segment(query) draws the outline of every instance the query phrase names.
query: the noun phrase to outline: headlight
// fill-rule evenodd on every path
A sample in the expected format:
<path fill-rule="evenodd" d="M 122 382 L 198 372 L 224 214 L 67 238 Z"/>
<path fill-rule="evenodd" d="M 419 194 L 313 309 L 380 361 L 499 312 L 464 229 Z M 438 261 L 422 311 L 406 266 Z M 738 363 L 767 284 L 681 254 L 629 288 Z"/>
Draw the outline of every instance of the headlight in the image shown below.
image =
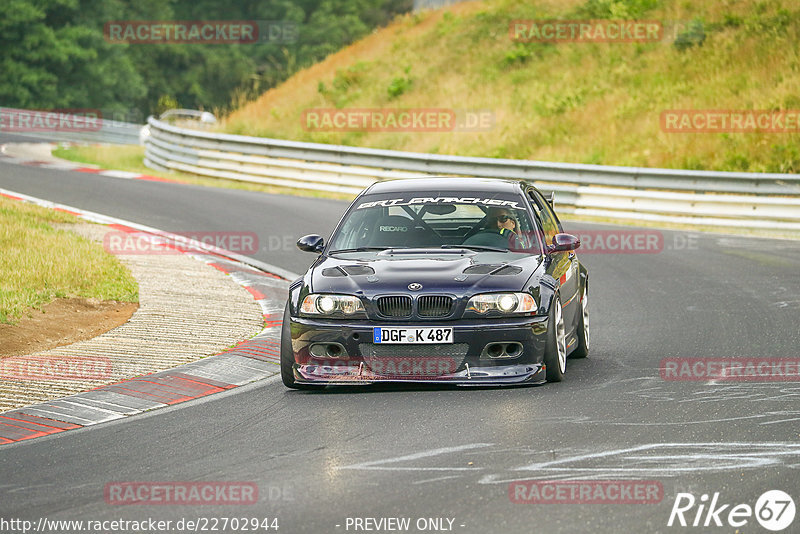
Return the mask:
<path fill-rule="evenodd" d="M 300 312 L 304 315 L 345 316 L 352 316 L 357 313 L 365 311 L 362 302 L 358 297 L 346 295 L 314 294 L 308 294 L 302 302 Z"/>
<path fill-rule="evenodd" d="M 487 293 L 473 296 L 469 301 L 465 310 L 482 314 L 486 314 L 493 311 L 505 314 L 526 314 L 536 313 L 538 306 L 533 296 L 527 293 Z"/>

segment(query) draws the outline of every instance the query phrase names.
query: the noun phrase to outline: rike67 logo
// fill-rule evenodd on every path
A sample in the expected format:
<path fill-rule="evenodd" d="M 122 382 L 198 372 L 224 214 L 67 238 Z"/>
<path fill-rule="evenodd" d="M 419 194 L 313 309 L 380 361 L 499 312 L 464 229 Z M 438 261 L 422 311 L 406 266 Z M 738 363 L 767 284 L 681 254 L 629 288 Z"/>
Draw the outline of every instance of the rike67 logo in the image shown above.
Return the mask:
<path fill-rule="evenodd" d="M 734 505 L 720 503 L 720 492 L 715 492 L 709 501 L 709 494 L 703 494 L 698 500 L 692 493 L 677 493 L 669 518 L 667 526 L 718 527 L 728 526 L 737 528 L 746 526 L 754 516 L 762 528 L 772 531 L 782 531 L 792 524 L 795 517 L 795 504 L 791 496 L 780 490 L 772 490 L 764 492 L 757 500 L 754 507 L 744 503 Z"/>

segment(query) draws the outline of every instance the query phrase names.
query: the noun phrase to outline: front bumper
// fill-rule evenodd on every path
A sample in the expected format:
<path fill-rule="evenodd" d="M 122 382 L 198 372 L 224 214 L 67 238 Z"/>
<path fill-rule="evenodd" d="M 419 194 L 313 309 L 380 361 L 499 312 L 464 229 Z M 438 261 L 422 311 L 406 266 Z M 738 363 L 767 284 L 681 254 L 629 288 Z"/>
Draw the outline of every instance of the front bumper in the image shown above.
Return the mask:
<path fill-rule="evenodd" d="M 366 385 L 380 383 L 447 384 L 465 386 L 540 384 L 546 382 L 546 371 L 543 363 L 528 365 L 516 365 L 469 368 L 455 373 L 426 378 L 415 376 L 404 378 L 397 376 L 387 376 L 374 373 L 362 366 L 344 366 L 304 365 L 294 364 L 295 382 L 302 384 L 335 385 L 340 386 Z"/>
<path fill-rule="evenodd" d="M 291 318 L 291 331 L 295 381 L 300 384 L 339 385 L 355 385 L 381 383 L 453 384 L 470 386 L 530 384 L 545 382 L 544 350 L 547 337 L 547 317 L 528 317 L 485 320 L 435 321 L 407 323 L 363 321 L 337 321 L 296 318 Z M 396 345 L 372 343 L 372 333 L 375 326 L 388 327 L 453 327 L 453 344 Z M 485 350 L 488 343 L 517 343 L 522 349 L 514 358 L 489 358 Z M 318 357 L 311 354 L 310 346 L 321 343 L 335 344 L 343 350 L 334 357 Z"/>

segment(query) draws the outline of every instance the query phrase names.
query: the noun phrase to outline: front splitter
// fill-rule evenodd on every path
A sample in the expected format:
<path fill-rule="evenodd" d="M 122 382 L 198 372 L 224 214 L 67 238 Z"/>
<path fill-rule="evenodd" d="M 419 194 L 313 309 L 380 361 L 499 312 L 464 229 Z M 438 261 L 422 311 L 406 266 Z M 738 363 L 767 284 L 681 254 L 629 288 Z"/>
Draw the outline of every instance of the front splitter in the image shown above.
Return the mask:
<path fill-rule="evenodd" d="M 530 384 L 530 385 L 546 383 L 546 369 L 544 364 L 530 364 L 506 366 L 470 367 L 452 374 L 433 376 L 390 376 L 373 374 L 364 366 L 331 366 L 294 364 L 295 383 L 305 385 L 336 386 L 356 386 L 382 383 L 405 384 L 427 384 L 469 386 L 496 386 Z"/>

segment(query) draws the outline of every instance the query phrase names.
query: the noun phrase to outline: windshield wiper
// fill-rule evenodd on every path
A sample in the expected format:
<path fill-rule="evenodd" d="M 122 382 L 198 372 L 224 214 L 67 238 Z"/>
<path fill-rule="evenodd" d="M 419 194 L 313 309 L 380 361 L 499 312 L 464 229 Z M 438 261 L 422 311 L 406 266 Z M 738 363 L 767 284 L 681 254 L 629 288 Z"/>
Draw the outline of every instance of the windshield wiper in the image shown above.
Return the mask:
<path fill-rule="evenodd" d="M 364 246 L 353 248 L 341 249 L 330 251 L 329 254 L 338 253 L 358 252 L 378 250 L 379 251 L 390 249 L 401 248 L 408 248 L 406 247 L 399 247 L 377 246 Z"/>
<path fill-rule="evenodd" d="M 459 248 L 471 250 L 501 252 L 505 253 L 510 251 L 507 249 L 487 246 L 467 245 L 451 245 L 443 245 L 439 248 L 446 249 L 459 249 Z"/>

